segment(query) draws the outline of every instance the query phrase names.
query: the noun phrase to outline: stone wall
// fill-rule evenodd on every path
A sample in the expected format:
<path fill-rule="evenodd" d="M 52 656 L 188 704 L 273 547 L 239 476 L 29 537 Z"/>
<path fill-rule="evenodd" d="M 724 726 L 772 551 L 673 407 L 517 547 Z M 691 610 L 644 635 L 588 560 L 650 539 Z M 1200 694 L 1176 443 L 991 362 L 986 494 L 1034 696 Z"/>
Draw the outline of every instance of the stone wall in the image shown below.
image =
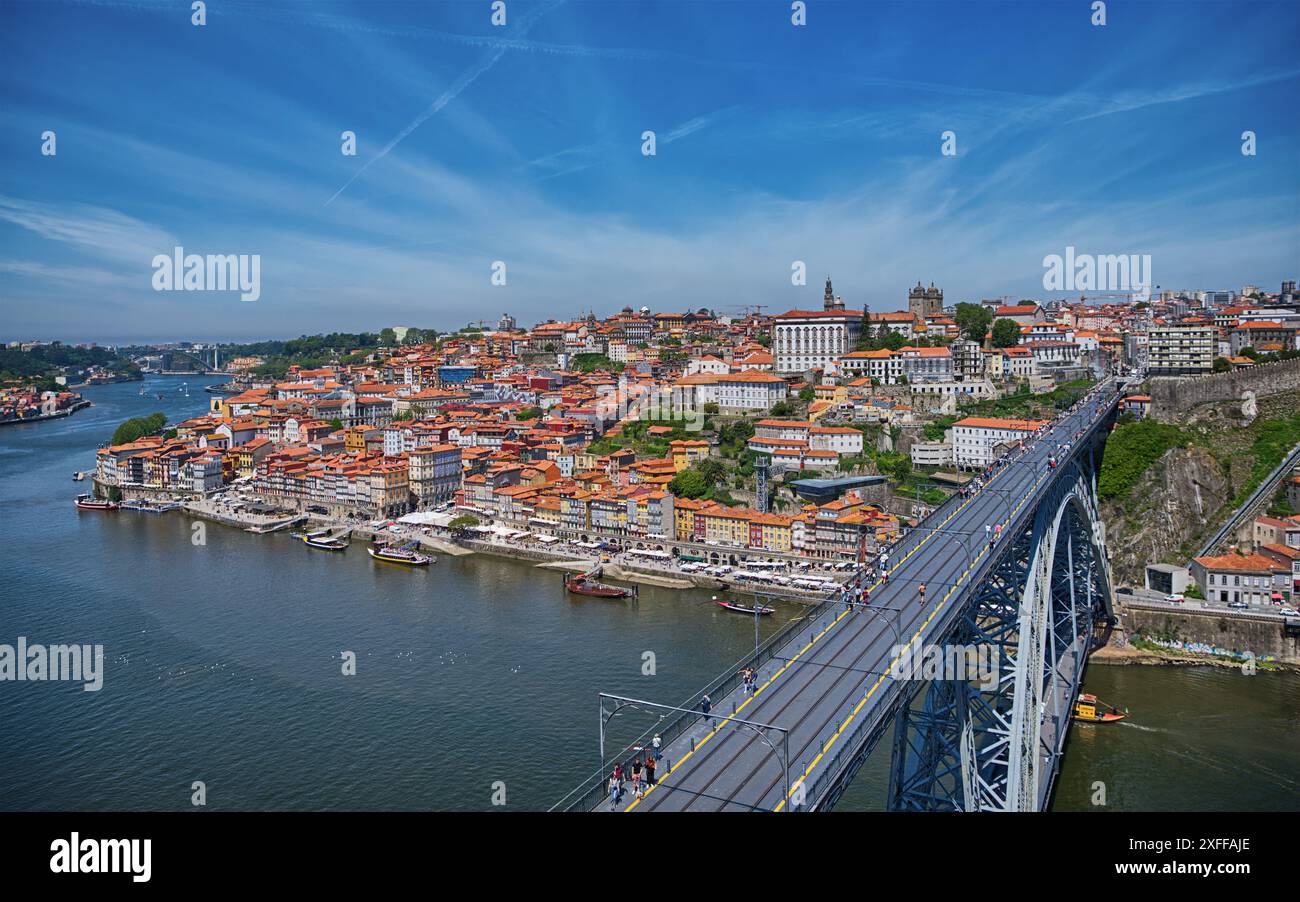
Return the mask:
<path fill-rule="evenodd" d="M 1147 392 L 1152 398 L 1151 415 L 1160 422 L 1179 423 L 1186 419 L 1185 414 L 1201 405 L 1218 402 L 1241 401 L 1245 392 L 1249 391 L 1260 397 L 1287 392 L 1300 391 L 1300 358 L 1273 363 L 1263 364 L 1243 370 L 1225 373 L 1190 377 L 1154 377 L 1149 380 Z"/>
<path fill-rule="evenodd" d="M 1197 642 L 1242 652 L 1250 651 L 1258 658 L 1272 657 L 1283 663 L 1300 665 L 1300 635 L 1287 635 L 1282 618 L 1267 616 L 1252 616 L 1248 613 L 1228 615 L 1193 607 L 1163 610 L 1127 605 L 1120 602 L 1117 608 L 1122 628 L 1131 636 L 1139 630 L 1155 637 L 1172 630 L 1173 637 L 1184 642 Z M 1197 604 L 1189 599 L 1188 605 Z"/>

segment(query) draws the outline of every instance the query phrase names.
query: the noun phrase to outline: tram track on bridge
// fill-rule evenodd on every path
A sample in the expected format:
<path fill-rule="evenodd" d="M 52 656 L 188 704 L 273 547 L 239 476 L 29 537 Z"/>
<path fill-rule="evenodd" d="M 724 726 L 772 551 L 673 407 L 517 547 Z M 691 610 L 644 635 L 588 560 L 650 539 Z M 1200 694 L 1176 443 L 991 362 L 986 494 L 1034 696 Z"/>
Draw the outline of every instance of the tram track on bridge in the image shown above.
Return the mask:
<path fill-rule="evenodd" d="M 832 710 L 844 707 L 855 697 L 855 690 L 844 691 L 846 682 L 867 659 L 880 660 L 876 653 L 880 640 L 890 641 L 892 637 L 888 622 L 875 613 L 845 611 L 801 651 L 814 650 L 808 661 L 790 661 L 735 710 L 737 714 L 769 687 L 793 664 L 799 663 L 799 675 L 775 685 L 772 695 L 762 699 L 748 716 L 757 717 L 762 706 L 785 699 L 775 713 L 762 718 L 767 722 L 784 727 L 779 718 L 820 676 L 819 669 L 854 645 L 878 622 L 885 628 L 878 637 L 869 637 L 865 647 L 822 695 L 822 700 L 833 696 L 835 703 Z M 869 594 L 878 594 L 882 586 L 917 585 L 923 581 L 920 567 L 941 572 L 968 554 L 968 545 L 950 542 L 953 549 L 937 561 L 933 558 L 918 559 L 915 554 L 938 535 L 944 524 L 983 512 L 995 516 L 1002 505 L 995 496 L 986 495 L 987 487 L 954 510 L 943 524 L 920 541 L 891 573 L 889 582 L 878 581 L 869 588 Z M 680 810 L 691 810 L 702 798 L 721 803 L 717 811 L 736 803 L 736 798 L 758 773 L 757 768 L 726 798 L 689 788 L 690 774 L 683 785 L 660 784 L 649 791 L 661 794 L 654 804 L 639 803 L 646 810 L 655 810 L 673 793 L 689 792 L 693 796 Z M 709 753 L 714 756 L 730 750 L 738 738 L 740 743 L 717 773 L 724 773 L 761 740 L 746 728 L 734 727 L 725 732 Z M 908 648 L 919 636 L 918 625 L 927 621 L 928 607 L 921 605 L 904 621 L 899 623 L 898 642 Z M 812 729 L 798 749 L 790 749 L 792 761 L 799 760 L 818 741 L 818 732 Z M 788 728 L 792 737 L 814 714 L 824 709 L 820 701 Z M 842 629 L 846 620 L 855 617 L 859 619 L 858 628 L 850 633 Z M 758 798 L 765 799 L 783 776 L 779 773 Z M 988 485 L 1014 471 L 1010 466 L 998 472 Z M 841 627 L 829 638 L 821 638 L 836 627 Z M 725 720 L 707 739 L 723 729 Z M 1007 490 L 1014 492 L 1023 486 L 1017 485 Z M 639 804 L 634 801 L 626 810 L 631 810 Z M 665 781 L 672 775 L 671 771 L 663 777 Z M 743 805 L 748 811 L 756 806 Z"/>
<path fill-rule="evenodd" d="M 877 636 L 869 636 L 862 653 L 844 668 L 844 672 L 825 691 L 820 699 L 790 729 L 792 735 L 814 714 L 827 709 L 826 700 L 832 699 L 831 711 L 843 710 L 856 699 L 868 694 L 872 685 L 880 686 L 896 665 L 899 655 L 892 657 L 882 671 L 865 670 L 876 677 L 874 685 L 869 678 L 861 687 L 848 688 L 843 681 L 865 671 L 858 667 L 865 662 L 882 659 L 877 650 L 882 642 L 888 643 L 895 638 L 890 631 L 883 631 Z M 981 550 L 971 557 L 965 570 L 961 570 L 960 563 L 965 557 L 966 546 L 961 545 L 938 561 L 927 559 L 926 564 L 932 569 L 942 572 L 955 562 L 957 575 L 942 598 L 933 602 L 933 611 L 926 605 L 917 606 L 901 630 L 895 643 L 907 649 L 921 637 L 926 625 L 935 617 L 969 572 L 988 551 L 988 546 L 982 544 Z M 842 646 L 849 648 L 879 620 L 878 616 L 866 616 L 866 611 L 855 611 L 850 617 L 862 616 L 862 625 Z M 820 734 L 814 729 L 796 751 L 791 751 L 792 760 L 803 760 L 807 752 L 818 745 Z M 724 810 L 758 774 L 759 770 L 755 769 L 739 784 L 731 797 L 715 810 Z M 782 779 L 784 774 L 779 773 L 762 790 L 757 798 L 764 801 Z M 801 690 L 788 699 L 771 722 L 779 723 L 780 715 L 802 694 Z M 747 740 L 746 747 L 733 756 L 727 766 L 740 758 L 757 738 L 753 736 Z M 805 669 L 828 665 L 811 661 L 804 664 Z M 920 578 L 904 577 L 903 583 L 920 583 Z M 802 688 L 807 688 L 818 676 L 815 672 Z M 743 805 L 748 810 L 765 807 L 761 802 L 758 806 Z"/>
<path fill-rule="evenodd" d="M 810 778 L 815 767 L 887 678 L 899 658 L 895 656 L 881 672 L 860 665 L 881 660 L 880 645 L 895 640 L 906 649 L 916 643 L 993 546 L 981 541 L 979 552 L 971 554 L 970 537 L 979 540 L 978 525 L 994 522 L 1011 523 L 1048 475 L 1046 462 L 1064 442 L 1073 444 L 1090 424 L 1082 410 L 1068 414 L 1030 450 L 1000 469 L 983 489 L 959 505 L 937 526 L 921 539 L 895 565 L 888 583 L 877 580 L 868 593 L 898 614 L 896 622 L 881 616 L 879 608 L 841 612 L 734 710 L 736 716 L 748 708 L 747 719 L 764 721 L 787 731 L 788 742 L 801 733 L 798 747 L 789 747 L 790 767 L 820 743 L 818 754 L 801 774 L 790 773 L 791 788 Z M 662 780 L 623 810 L 655 810 L 688 795 L 680 810 L 724 810 L 731 806 L 751 810 L 768 807 L 768 799 L 785 775 L 777 759 L 765 750 L 756 750 L 778 762 L 777 772 L 751 804 L 738 800 L 766 768 L 759 762 L 726 796 L 709 790 L 762 740 L 747 728 L 728 724 L 725 715 L 715 715 L 720 723 L 663 775 Z M 915 598 L 880 597 L 881 586 L 913 585 L 933 573 L 944 573 L 947 591 L 929 606 L 920 605 L 903 620 L 902 610 L 910 609 Z M 779 723 L 791 705 L 814 689 L 823 672 L 833 666 L 841 671 L 791 727 Z M 954 530 L 967 537 L 966 543 L 952 541 L 936 557 L 916 555 L 952 522 L 976 524 L 969 530 Z M 720 766 L 691 767 L 676 784 L 667 782 L 714 737 L 708 756 L 729 755 Z M 847 665 L 835 660 L 865 638 L 865 646 Z M 822 722 L 838 727 L 830 740 L 822 742 L 823 731 L 815 727 Z M 877 677 L 865 694 L 858 682 L 863 673 Z M 854 698 L 860 699 L 847 718 L 837 723 L 836 713 L 852 706 Z M 774 714 L 764 716 L 763 709 L 780 702 Z M 788 797 L 778 789 L 780 811 Z M 992 485 L 1005 477 L 1008 483 L 999 489 Z M 847 629 L 850 618 L 859 620 L 854 630 Z M 821 717 L 803 734 L 815 714 Z M 870 634 L 880 620 L 880 633 Z M 787 673 L 797 665 L 798 674 Z"/>

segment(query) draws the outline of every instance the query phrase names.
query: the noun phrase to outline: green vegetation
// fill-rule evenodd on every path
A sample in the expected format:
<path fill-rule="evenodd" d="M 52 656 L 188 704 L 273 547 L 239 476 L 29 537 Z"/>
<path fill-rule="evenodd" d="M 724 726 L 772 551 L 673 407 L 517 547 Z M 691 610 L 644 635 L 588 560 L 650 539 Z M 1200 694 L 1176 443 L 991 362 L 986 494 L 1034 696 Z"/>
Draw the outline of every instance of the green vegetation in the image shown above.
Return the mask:
<path fill-rule="evenodd" d="M 1253 425 L 1257 426 L 1257 435 L 1249 450 L 1254 459 L 1249 479 L 1231 503 L 1234 508 L 1244 502 L 1249 495 L 1282 461 L 1300 441 L 1300 413 L 1289 418 L 1263 421 Z"/>
<path fill-rule="evenodd" d="M 104 367 L 120 375 L 136 375 L 140 371 L 129 358 L 103 348 L 78 348 L 55 342 L 28 350 L 0 347 L 0 382 L 33 383 L 38 390 L 64 390 L 53 379 L 65 369 L 82 370 L 94 366 Z"/>
<path fill-rule="evenodd" d="M 996 320 L 993 325 L 990 339 L 993 347 L 998 348 L 1014 347 L 1018 344 L 1021 336 L 1021 328 L 1014 320 L 1004 318 Z"/>
<path fill-rule="evenodd" d="M 591 443 L 587 450 L 594 455 L 607 455 L 625 448 L 633 450 L 639 458 L 663 458 L 668 455 L 671 441 L 698 438 L 699 433 L 688 433 L 686 419 L 670 420 L 638 420 L 624 424 L 619 434 L 611 436 L 604 436 Z M 654 435 L 649 434 L 650 427 L 667 427 L 671 432 Z"/>
<path fill-rule="evenodd" d="M 252 356 L 262 357 L 269 362 L 276 359 L 303 366 L 306 360 L 331 362 L 357 351 L 379 348 L 380 343 L 379 336 L 372 333 L 344 333 L 336 332 L 322 335 L 304 336 L 289 340 L 277 340 L 242 344 L 222 345 L 221 352 L 223 357 Z M 394 334 L 393 343 L 397 342 Z"/>
<path fill-rule="evenodd" d="M 453 534 L 463 534 L 466 530 L 478 526 L 480 522 L 478 518 L 472 515 L 466 514 L 455 517 L 449 522 L 448 527 Z"/>
<path fill-rule="evenodd" d="M 115 431 L 111 440 L 111 445 L 119 445 L 131 443 L 142 437 L 160 433 L 165 425 L 167 420 L 166 415 L 160 411 L 149 416 L 132 418 L 122 423 Z"/>
<path fill-rule="evenodd" d="M 750 420 L 742 418 L 724 424 L 717 430 L 720 452 L 724 457 L 733 458 L 739 457 L 749 441 L 755 433 L 755 427 Z"/>
<path fill-rule="evenodd" d="M 1032 394 L 1026 382 L 1021 384 L 1015 392 L 1005 397 L 961 404 L 961 409 L 965 415 L 1019 419 L 1049 418 L 1054 416 L 1054 411 L 1068 408 L 1084 395 L 1093 384 L 1093 380 L 1081 379 L 1060 384 L 1053 391 L 1038 395 Z"/>
<path fill-rule="evenodd" d="M 695 499 L 707 498 L 726 504 L 733 502 L 722 486 L 727 474 L 725 468 L 719 461 L 712 459 L 704 459 L 679 472 L 669 484 L 669 489 L 674 496 Z"/>
<path fill-rule="evenodd" d="M 957 421 L 958 417 L 951 415 L 946 415 L 940 417 L 929 423 L 925 424 L 922 431 L 925 439 L 930 442 L 942 442 L 945 432 Z"/>
<path fill-rule="evenodd" d="M 1098 482 L 1098 493 L 1103 500 L 1126 498 L 1143 473 L 1169 449 L 1185 443 L 1186 439 L 1178 427 L 1148 419 L 1116 428 L 1107 439 Z"/>
<path fill-rule="evenodd" d="M 575 354 L 571 363 L 572 369 L 585 373 L 591 373 L 597 371 L 622 372 L 624 364 L 614 362 L 607 355 L 596 353 Z"/>
<path fill-rule="evenodd" d="M 529 406 L 520 409 L 517 413 L 515 418 L 520 421 L 524 421 L 529 420 L 541 418 L 542 413 L 541 408 L 534 406 Z"/>
<path fill-rule="evenodd" d="M 993 315 L 992 311 L 980 304 L 960 303 L 956 305 L 955 322 L 961 330 L 964 337 L 982 344 L 993 320 Z"/>
<path fill-rule="evenodd" d="M 881 322 L 874 331 L 867 324 L 863 329 L 856 347 L 857 351 L 872 351 L 885 349 L 897 350 L 906 345 L 908 341 L 900 334 L 892 330 L 885 322 Z"/>

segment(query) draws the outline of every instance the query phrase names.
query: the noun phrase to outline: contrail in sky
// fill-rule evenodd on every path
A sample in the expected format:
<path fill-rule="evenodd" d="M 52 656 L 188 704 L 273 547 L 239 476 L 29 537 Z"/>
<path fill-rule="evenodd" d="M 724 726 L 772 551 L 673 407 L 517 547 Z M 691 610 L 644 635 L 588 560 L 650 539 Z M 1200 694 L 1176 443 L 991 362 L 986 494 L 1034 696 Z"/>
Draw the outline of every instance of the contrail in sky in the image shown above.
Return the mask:
<path fill-rule="evenodd" d="M 373 164 L 384 157 L 403 140 L 460 94 L 481 75 L 492 68 L 510 47 L 502 46 L 495 49 L 476 65 L 462 74 L 427 108 L 372 157 L 325 202 L 324 206 L 328 206 L 349 187 Z M 555 1 L 520 20 L 518 35 L 523 37 L 540 18 L 562 4 L 564 0 Z"/>

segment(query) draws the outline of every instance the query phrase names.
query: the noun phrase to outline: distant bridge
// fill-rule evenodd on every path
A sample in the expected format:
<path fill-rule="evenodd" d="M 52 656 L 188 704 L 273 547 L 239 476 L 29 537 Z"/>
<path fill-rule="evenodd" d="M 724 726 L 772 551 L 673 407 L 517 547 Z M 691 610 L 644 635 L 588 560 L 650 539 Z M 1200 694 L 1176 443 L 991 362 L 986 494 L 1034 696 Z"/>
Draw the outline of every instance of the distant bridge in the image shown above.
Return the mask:
<path fill-rule="evenodd" d="M 952 496 L 891 550 L 888 581 L 869 586 L 869 603 L 849 609 L 842 600 L 825 602 L 746 661 L 758 674 L 754 692 L 747 694 L 738 675 L 726 675 L 679 706 L 601 695 L 601 769 L 555 807 L 570 810 L 606 810 L 610 804 L 604 787 L 615 761 L 629 765 L 656 731 L 664 742 L 657 783 L 639 799 L 623 798 L 619 810 L 721 810 L 810 811 L 831 809 L 891 725 L 894 731 L 888 807 L 897 810 L 1042 810 L 1049 802 L 1089 650 L 1113 620 L 1111 583 L 1096 495 L 1096 468 L 1122 392 L 1107 381 L 1030 447 L 1011 456 L 982 490 L 968 498 Z M 992 665 L 977 681 L 966 674 L 916 672 L 905 666 L 933 649 L 947 652 L 959 648 Z M 632 716 L 645 713 L 650 727 L 630 748 L 607 758 L 604 728 L 616 716 Z M 709 716 L 699 710 L 706 692 L 713 703 Z M 985 532 L 1000 524 L 1000 538 Z"/>

